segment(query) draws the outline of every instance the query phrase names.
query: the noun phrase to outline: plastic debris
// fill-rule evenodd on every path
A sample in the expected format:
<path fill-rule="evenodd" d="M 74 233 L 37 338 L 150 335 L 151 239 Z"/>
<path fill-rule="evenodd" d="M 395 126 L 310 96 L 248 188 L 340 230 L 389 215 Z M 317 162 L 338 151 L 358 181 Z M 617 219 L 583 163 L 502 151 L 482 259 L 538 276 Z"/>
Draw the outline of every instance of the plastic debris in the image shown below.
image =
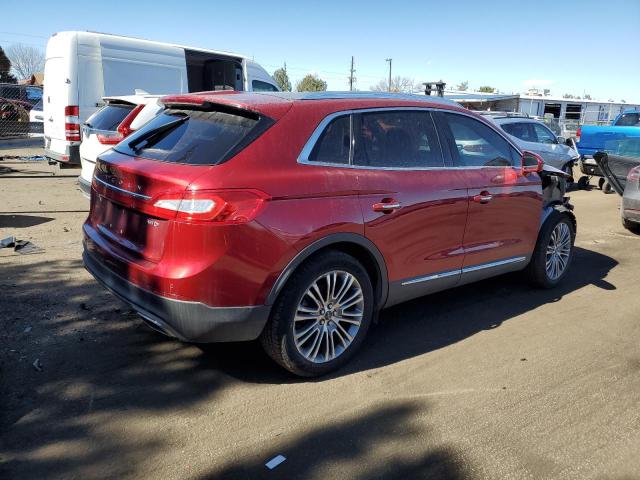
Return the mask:
<path fill-rule="evenodd" d="M 35 370 L 39 372 L 41 372 L 43 369 L 42 365 L 39 359 L 36 359 L 33 363 L 32 365 Z"/>
<path fill-rule="evenodd" d="M 272 470 L 278 466 L 286 460 L 286 459 L 287 458 L 282 455 L 277 455 L 266 463 L 265 465 L 268 469 Z"/>
<path fill-rule="evenodd" d="M 45 250 L 41 248 L 29 241 L 23 240 L 17 240 L 14 236 L 10 236 L 0 240 L 0 248 L 9 248 L 13 247 L 14 251 L 23 254 L 39 253 Z"/>
<path fill-rule="evenodd" d="M 4 248 L 13 247 L 16 241 L 15 237 L 11 236 L 0 240 L 0 248 Z"/>

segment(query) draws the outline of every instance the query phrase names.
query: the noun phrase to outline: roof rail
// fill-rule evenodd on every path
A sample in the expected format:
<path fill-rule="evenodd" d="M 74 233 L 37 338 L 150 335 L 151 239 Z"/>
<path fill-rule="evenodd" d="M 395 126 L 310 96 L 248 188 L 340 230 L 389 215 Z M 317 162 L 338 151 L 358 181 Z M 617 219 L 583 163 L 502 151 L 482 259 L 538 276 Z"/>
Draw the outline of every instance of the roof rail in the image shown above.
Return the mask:
<path fill-rule="evenodd" d="M 476 113 L 489 116 L 496 118 L 509 118 L 513 117 L 518 118 L 531 118 L 529 114 L 524 112 L 515 112 L 493 111 L 476 111 Z"/>

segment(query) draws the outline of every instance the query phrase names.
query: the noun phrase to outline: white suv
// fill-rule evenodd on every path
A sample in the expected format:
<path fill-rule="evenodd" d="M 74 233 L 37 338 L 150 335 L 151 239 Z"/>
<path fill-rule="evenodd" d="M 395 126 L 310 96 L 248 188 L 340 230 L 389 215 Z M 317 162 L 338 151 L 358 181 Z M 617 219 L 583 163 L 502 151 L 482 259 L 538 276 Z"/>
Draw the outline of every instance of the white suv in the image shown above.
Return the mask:
<path fill-rule="evenodd" d="M 81 191 L 86 197 L 90 197 L 91 185 L 96 160 L 99 155 L 109 149 L 153 118 L 162 108 L 158 101 L 163 95 L 136 94 L 128 96 L 108 97 L 103 98 L 104 106 L 87 119 L 83 126 L 82 142 L 80 146 L 80 155 L 82 170 L 78 180 Z"/>

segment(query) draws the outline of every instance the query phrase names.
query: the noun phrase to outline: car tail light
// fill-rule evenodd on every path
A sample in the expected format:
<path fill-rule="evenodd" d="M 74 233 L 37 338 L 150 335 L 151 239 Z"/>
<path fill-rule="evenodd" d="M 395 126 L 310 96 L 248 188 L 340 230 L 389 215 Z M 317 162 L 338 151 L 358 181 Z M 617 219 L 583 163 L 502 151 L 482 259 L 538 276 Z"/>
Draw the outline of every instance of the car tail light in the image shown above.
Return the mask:
<path fill-rule="evenodd" d="M 97 139 L 101 144 L 110 145 L 114 145 L 118 143 L 123 139 L 131 134 L 134 131 L 129 127 L 133 121 L 144 107 L 145 105 L 141 104 L 136 106 L 123 120 L 118 126 L 116 132 L 97 134 Z"/>
<path fill-rule="evenodd" d="M 628 174 L 627 178 L 627 182 L 639 182 L 640 184 L 640 166 L 631 169 Z"/>
<path fill-rule="evenodd" d="M 67 106 L 64 108 L 65 120 L 65 137 L 67 141 L 81 141 L 80 134 L 79 111 L 79 106 Z"/>
<path fill-rule="evenodd" d="M 579 143 L 581 135 L 581 127 L 578 127 L 577 131 L 576 132 L 576 137 L 575 142 L 578 143 Z"/>
<path fill-rule="evenodd" d="M 178 194 L 164 194 L 154 199 L 152 207 L 147 209 L 147 213 L 163 218 L 181 220 L 189 222 L 210 222 L 222 224 L 236 224 L 249 222 L 255 218 L 262 208 L 269 197 L 262 192 L 255 190 L 229 190 L 225 191 L 189 191 Z"/>

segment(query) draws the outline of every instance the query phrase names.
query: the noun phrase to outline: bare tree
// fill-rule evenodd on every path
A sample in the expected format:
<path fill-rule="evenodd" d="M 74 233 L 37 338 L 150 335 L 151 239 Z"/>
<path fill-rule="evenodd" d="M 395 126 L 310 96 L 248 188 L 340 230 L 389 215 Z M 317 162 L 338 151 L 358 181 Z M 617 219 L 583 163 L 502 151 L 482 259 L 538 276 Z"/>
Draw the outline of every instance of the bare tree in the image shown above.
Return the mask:
<path fill-rule="evenodd" d="M 28 79 L 32 74 L 43 71 L 45 57 L 42 50 L 29 46 L 21 44 L 14 44 L 7 48 L 6 53 L 11 62 L 12 69 L 20 79 Z"/>
<path fill-rule="evenodd" d="M 412 93 L 416 88 L 415 83 L 411 78 L 397 76 L 391 79 L 391 88 L 389 89 L 388 81 L 382 80 L 377 84 L 369 88 L 373 91 L 382 91 L 386 92 L 389 91 L 397 93 Z"/>

